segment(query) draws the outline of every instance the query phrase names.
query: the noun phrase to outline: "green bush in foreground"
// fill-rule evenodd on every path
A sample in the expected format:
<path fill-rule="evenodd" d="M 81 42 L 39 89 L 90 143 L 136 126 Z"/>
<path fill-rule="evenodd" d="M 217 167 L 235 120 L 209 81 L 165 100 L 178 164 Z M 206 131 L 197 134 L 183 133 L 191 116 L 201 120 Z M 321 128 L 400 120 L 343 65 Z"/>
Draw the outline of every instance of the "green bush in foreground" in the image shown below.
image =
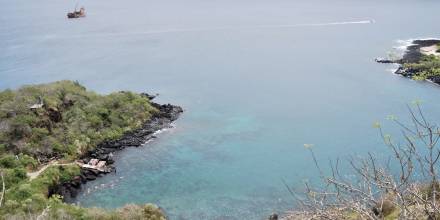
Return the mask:
<path fill-rule="evenodd" d="M 2 217 L 6 219 L 22 220 L 32 219 L 47 220 L 70 219 L 95 220 L 165 220 L 166 218 L 162 210 L 155 205 L 151 204 L 140 205 L 130 204 L 124 206 L 124 207 L 113 210 L 107 210 L 96 208 L 83 208 L 79 206 L 66 204 L 62 202 L 61 198 L 54 196 L 48 200 L 46 206 L 38 213 L 24 213 L 8 214 Z"/>
<path fill-rule="evenodd" d="M 60 81 L 55 83 L 31 86 L 25 86 L 17 90 L 5 90 L 0 93 L 0 169 L 6 189 L 3 202 L 0 207 L 0 219 L 36 219 L 39 215 L 41 219 L 148 219 L 157 220 L 164 219 L 162 212 L 156 207 L 152 205 L 139 206 L 131 205 L 117 210 L 109 211 L 98 209 L 89 209 L 62 203 L 59 197 L 48 198 L 50 187 L 68 181 L 81 172 L 77 165 L 50 166 L 40 175 L 31 181 L 27 176 L 27 172 L 34 171 L 43 163 L 56 159 L 68 163 L 76 159 L 102 141 L 121 137 L 123 133 L 139 127 L 157 111 L 150 103 L 146 97 L 130 92 L 118 92 L 107 95 L 100 95 L 87 90 L 78 83 L 70 81 Z"/>

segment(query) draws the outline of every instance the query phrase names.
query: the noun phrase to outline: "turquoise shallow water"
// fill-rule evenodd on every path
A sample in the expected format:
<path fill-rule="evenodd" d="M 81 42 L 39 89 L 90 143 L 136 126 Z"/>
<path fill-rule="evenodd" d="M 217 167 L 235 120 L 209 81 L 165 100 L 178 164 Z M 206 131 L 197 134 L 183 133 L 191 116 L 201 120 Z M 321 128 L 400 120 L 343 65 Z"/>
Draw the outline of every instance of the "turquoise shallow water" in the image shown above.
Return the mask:
<path fill-rule="evenodd" d="M 127 203 L 157 203 L 166 210 L 171 219 L 262 219 L 274 212 L 282 212 L 293 206 L 293 201 L 282 183 L 282 178 L 293 187 L 299 187 L 304 179 L 313 179 L 317 174 L 310 157 L 302 144 L 313 143 L 319 159 L 324 164 L 331 158 L 362 155 L 369 151 L 385 156 L 387 152 L 380 143 L 377 132 L 371 126 L 374 121 L 384 119 L 389 113 L 404 118 L 406 114 L 405 104 L 415 99 L 423 100 L 427 116 L 438 122 L 440 88 L 431 84 L 416 82 L 393 75 L 388 71 L 392 66 L 375 64 L 373 58 L 383 55 L 401 39 L 437 37 L 440 1 L 377 1 L 338 0 L 288 1 L 199 1 L 195 0 L 181 1 L 79 1 L 87 7 L 87 18 L 73 21 L 65 19 L 65 14 L 75 3 L 69 1 L 45 0 L 34 2 L 16 0 L 12 2 L 0 1 L 0 88 L 14 88 L 23 84 L 47 82 L 62 79 L 77 80 L 93 90 L 103 93 L 119 90 L 159 92 L 158 102 L 169 102 L 183 106 L 186 111 L 175 124 L 175 128 L 161 133 L 159 138 L 143 147 L 127 149 L 117 155 L 118 172 L 87 184 L 78 201 L 82 206 L 119 207 Z M 352 24 L 329 24 L 335 22 L 359 22 Z"/>

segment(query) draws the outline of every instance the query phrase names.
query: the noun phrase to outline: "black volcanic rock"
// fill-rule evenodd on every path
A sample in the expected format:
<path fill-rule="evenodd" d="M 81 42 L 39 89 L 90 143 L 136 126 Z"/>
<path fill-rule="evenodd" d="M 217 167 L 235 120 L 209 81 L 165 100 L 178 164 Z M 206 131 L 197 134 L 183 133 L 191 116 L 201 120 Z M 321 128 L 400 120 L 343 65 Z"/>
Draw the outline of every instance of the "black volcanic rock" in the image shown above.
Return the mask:
<path fill-rule="evenodd" d="M 88 181 L 92 181 L 108 173 L 116 170 L 117 169 L 111 166 L 114 162 L 112 154 L 115 152 L 131 146 L 137 147 L 141 146 L 149 140 L 156 137 L 153 134 L 158 131 L 171 126 L 171 123 L 177 119 L 183 111 L 181 107 L 169 104 L 162 105 L 155 103 L 151 103 L 153 107 L 157 108 L 158 112 L 155 114 L 138 129 L 125 133 L 122 137 L 116 140 L 110 140 L 99 143 L 95 149 L 91 150 L 85 155 L 81 159 L 84 163 L 88 163 L 93 158 L 103 161 L 105 161 L 109 169 L 103 172 L 93 169 L 82 168 L 80 175 L 75 177 L 70 181 L 51 187 L 49 195 L 56 194 L 62 195 L 64 201 L 69 202 L 73 200 L 78 194 L 82 184 L 86 183 Z M 153 96 L 149 96 L 150 100 L 154 98 Z M 148 97 L 148 93 L 143 95 Z"/>
<path fill-rule="evenodd" d="M 436 39 L 431 39 L 427 40 L 414 40 L 410 46 L 408 46 L 402 59 L 398 60 L 390 60 L 378 58 L 374 60 L 379 63 L 395 63 L 400 64 L 399 68 L 393 73 L 409 78 L 412 78 L 417 72 L 416 70 L 408 67 L 405 67 L 404 64 L 411 64 L 420 62 L 424 54 L 419 50 L 423 47 L 427 47 L 438 44 L 440 43 L 440 40 Z M 440 84 L 440 76 L 428 76 L 427 79 L 437 84 Z"/>
<path fill-rule="evenodd" d="M 415 63 L 419 62 L 423 54 L 420 52 L 420 48 L 425 47 L 427 47 L 440 43 L 440 40 L 435 39 L 431 39 L 429 40 L 416 40 L 412 42 L 412 45 L 408 46 L 406 51 L 402 59 L 401 58 L 401 63 Z"/>

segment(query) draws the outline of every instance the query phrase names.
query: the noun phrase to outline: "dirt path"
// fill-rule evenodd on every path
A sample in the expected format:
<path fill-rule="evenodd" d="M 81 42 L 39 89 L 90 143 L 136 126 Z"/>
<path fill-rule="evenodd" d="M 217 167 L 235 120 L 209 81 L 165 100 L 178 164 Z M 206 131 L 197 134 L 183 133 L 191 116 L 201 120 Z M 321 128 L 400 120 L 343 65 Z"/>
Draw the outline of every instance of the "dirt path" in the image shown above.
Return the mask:
<path fill-rule="evenodd" d="M 30 179 L 31 180 L 35 179 L 36 178 L 48 168 L 51 166 L 57 165 L 60 166 L 65 166 L 75 164 L 77 164 L 74 162 L 62 164 L 58 163 L 60 162 L 56 160 L 53 161 L 51 161 L 47 164 L 42 167 L 38 170 L 34 172 L 28 172 L 27 175 Z"/>

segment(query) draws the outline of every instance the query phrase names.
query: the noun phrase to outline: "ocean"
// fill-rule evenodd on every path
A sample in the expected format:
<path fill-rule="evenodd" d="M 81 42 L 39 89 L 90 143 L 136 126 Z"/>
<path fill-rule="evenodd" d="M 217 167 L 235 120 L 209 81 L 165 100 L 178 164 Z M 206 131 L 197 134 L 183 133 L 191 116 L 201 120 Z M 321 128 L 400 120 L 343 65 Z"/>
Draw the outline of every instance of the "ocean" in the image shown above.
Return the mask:
<path fill-rule="evenodd" d="M 92 90 L 102 93 L 125 90 L 160 94 L 156 102 L 180 105 L 186 110 L 173 127 L 158 134 L 158 138 L 139 148 L 128 148 L 116 155 L 117 172 L 86 184 L 76 202 L 85 207 L 117 208 L 129 203 L 157 203 L 172 220 L 264 219 L 272 213 L 282 213 L 295 207 L 295 202 L 282 181 L 301 193 L 304 181 L 317 181 L 318 173 L 308 150 L 303 145 L 311 143 L 319 161 L 326 170 L 328 161 L 351 156 L 365 156 L 369 151 L 383 159 L 390 154 L 372 124 L 381 120 L 385 129 L 399 138 L 399 130 L 385 117 L 392 114 L 404 121 L 408 119 L 407 104 L 420 99 L 427 118 L 435 122 L 440 122 L 440 88 L 432 84 L 410 80 L 390 73 L 394 66 L 374 63 L 374 58 L 386 56 L 390 52 L 399 54 L 411 39 L 438 37 L 439 1 L 390 0 L 386 1 L 336 0 L 252 0 L 203 0 L 169 1 L 135 0 L 79 1 L 78 6 L 85 6 L 87 17 L 68 21 L 66 13 L 74 9 L 76 2 L 63 0 L 13 1 L 0 0 L 0 89 L 15 88 L 25 84 L 42 83 L 65 79 L 76 80 Z M 343 171 L 351 172 L 346 166 Z"/>

